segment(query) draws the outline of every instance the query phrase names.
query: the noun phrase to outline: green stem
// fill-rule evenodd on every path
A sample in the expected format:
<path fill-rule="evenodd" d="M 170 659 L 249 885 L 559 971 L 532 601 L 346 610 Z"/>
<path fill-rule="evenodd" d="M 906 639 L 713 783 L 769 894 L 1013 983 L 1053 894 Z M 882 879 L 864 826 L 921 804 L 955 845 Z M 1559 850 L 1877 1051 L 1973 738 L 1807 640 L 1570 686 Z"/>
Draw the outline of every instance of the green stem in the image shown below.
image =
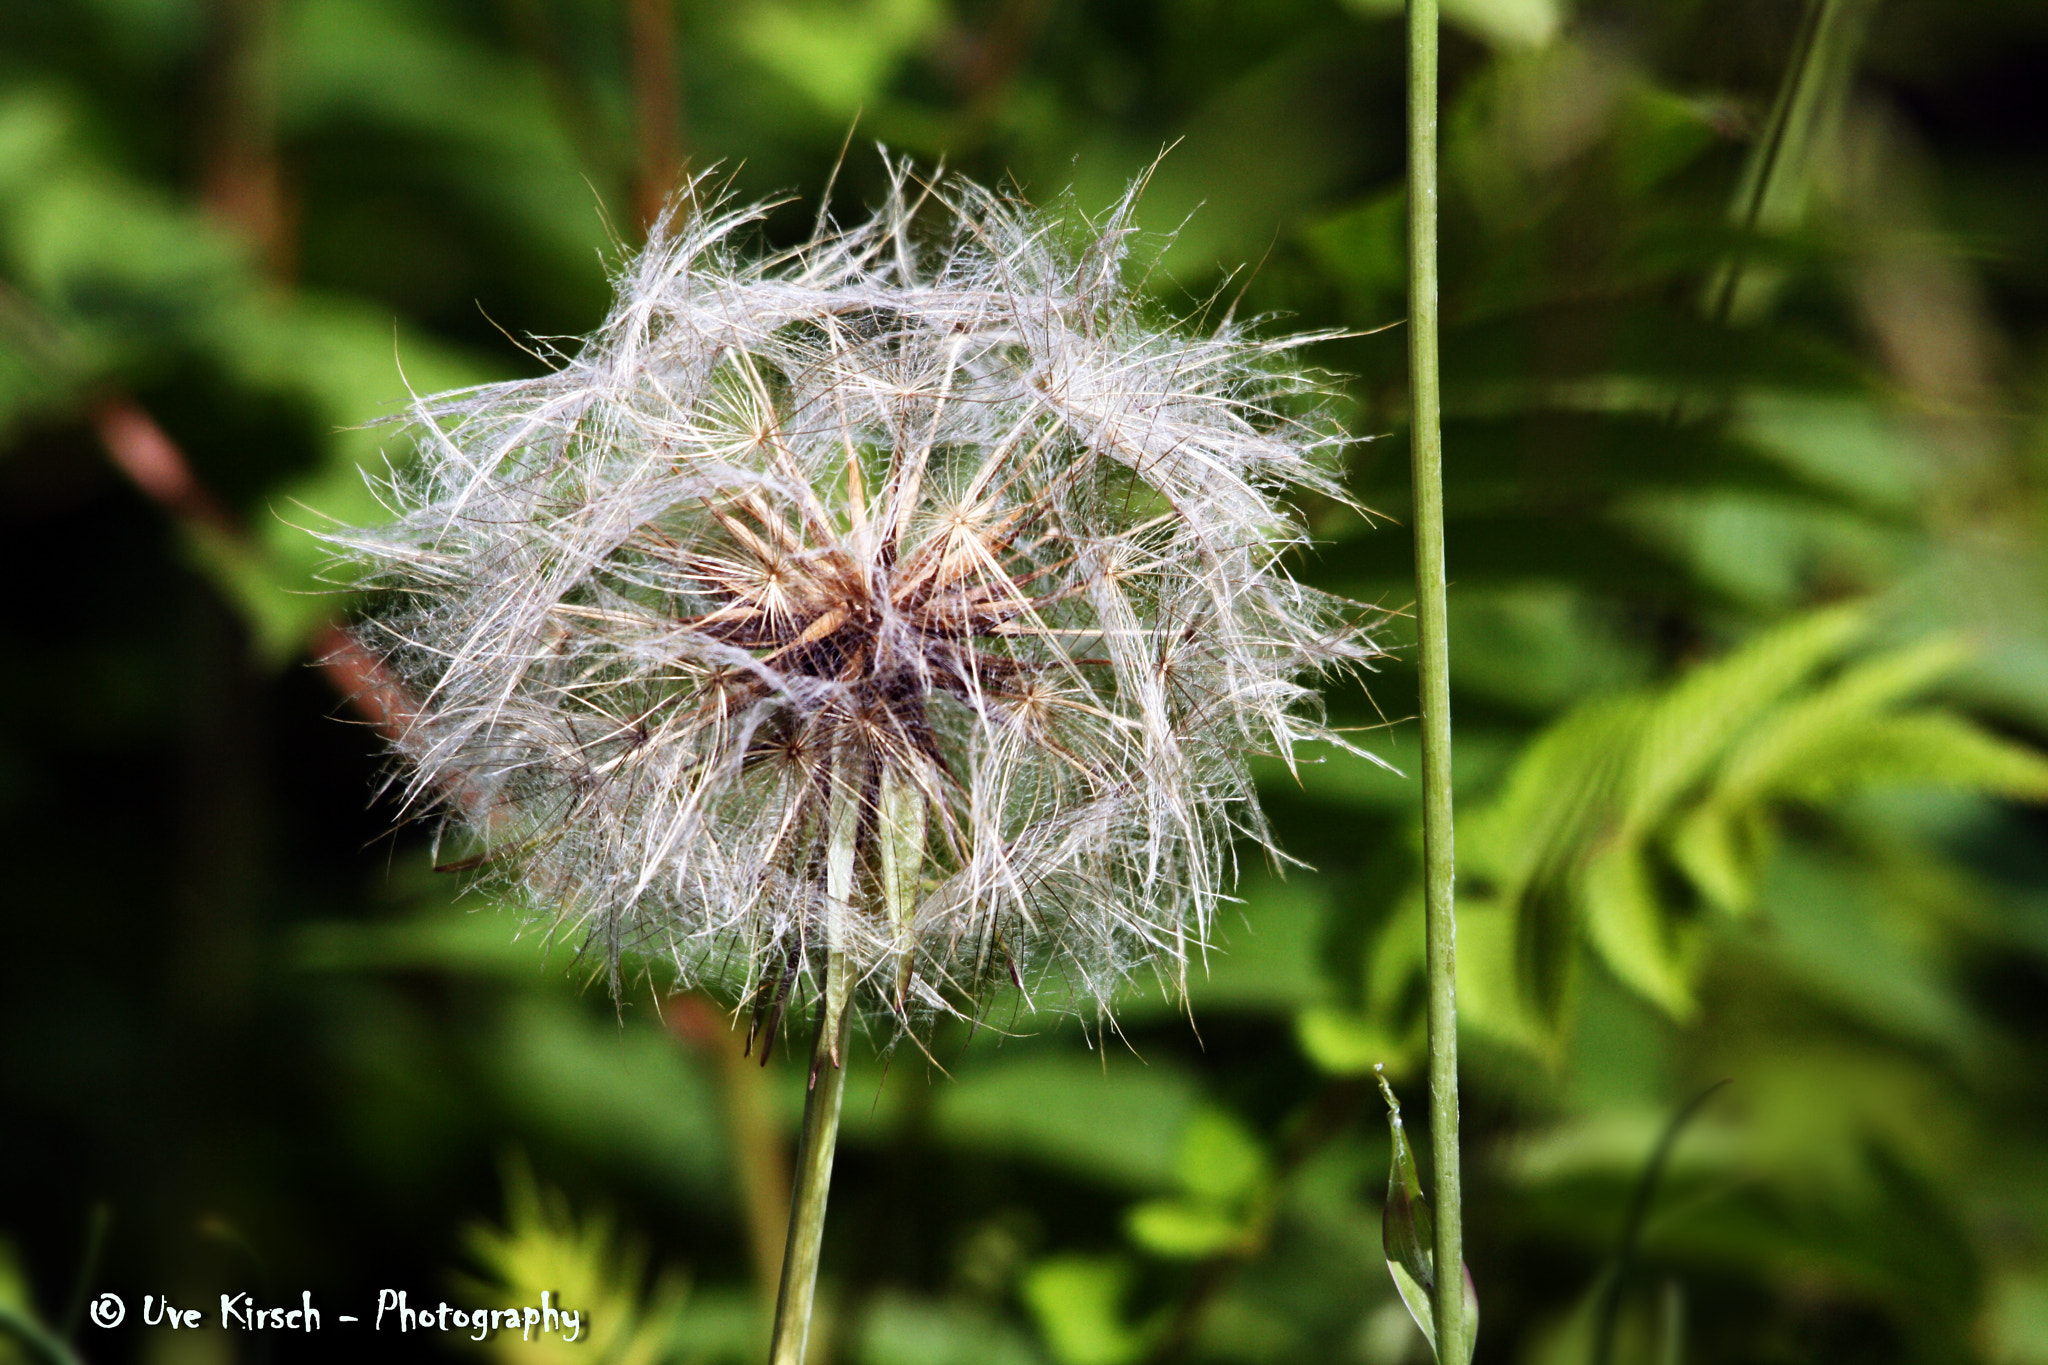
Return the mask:
<path fill-rule="evenodd" d="M 81 1365 L 79 1358 L 68 1344 L 44 1329 L 29 1316 L 4 1304 L 0 1304 L 0 1334 L 11 1335 L 22 1346 L 29 1357 L 46 1365 Z"/>
<path fill-rule="evenodd" d="M 1667 1124 L 1640 1175 L 1630 1200 L 1610 1274 L 1600 1291 L 1595 1312 L 1594 1342 L 1590 1357 L 1591 1365 L 1610 1365 L 1622 1291 L 1633 1266 L 1652 1202 L 1679 1136 L 1704 1105 L 1731 1080 L 1723 1078 L 1702 1090 L 1677 1112 Z"/>
<path fill-rule="evenodd" d="M 851 981 L 845 931 L 852 915 L 859 821 L 860 766 L 842 754 L 834 768 L 828 813 L 826 970 L 819 1003 L 819 1028 L 811 1059 L 809 1086 L 793 1176 L 789 1223 L 770 1352 L 770 1365 L 803 1365 L 814 1304 L 818 1268 L 845 1082 L 844 1060 L 851 1026 Z"/>
<path fill-rule="evenodd" d="M 796 1159 L 789 1222 L 770 1356 L 771 1365 L 803 1365 L 814 1304 L 817 1273 L 844 1089 L 845 1071 L 833 1058 L 834 1051 L 844 1054 L 852 1013 L 841 1010 L 836 1029 L 822 1017 L 812 1058 L 812 1077 Z"/>
<path fill-rule="evenodd" d="M 1816 157 L 1842 116 L 1876 0 L 1809 0 L 1761 139 L 1746 164 L 1738 189 L 1733 217 L 1744 235 L 1730 260 L 1715 274 L 1708 291 L 1707 313 L 1714 322 L 1724 325 L 1755 312 L 1760 300 L 1743 301 L 1748 243 L 1759 231 L 1784 231 L 1796 226 L 1811 185 Z"/>
<path fill-rule="evenodd" d="M 110 1206 L 103 1201 L 95 1205 L 90 1215 L 86 1245 L 80 1263 L 71 1298 L 61 1319 L 63 1339 L 68 1342 L 75 1340 L 84 1323 L 90 1287 L 98 1272 L 112 1218 Z"/>
<path fill-rule="evenodd" d="M 1438 1361 L 1463 1365 L 1470 1355 L 1470 1332 L 1465 1313 L 1458 1109 L 1453 823 L 1442 490 L 1437 245 L 1438 0 L 1408 0 L 1410 360 L 1414 513 L 1422 738 L 1427 995 L 1432 1159 L 1435 1174 L 1434 1305 Z"/>

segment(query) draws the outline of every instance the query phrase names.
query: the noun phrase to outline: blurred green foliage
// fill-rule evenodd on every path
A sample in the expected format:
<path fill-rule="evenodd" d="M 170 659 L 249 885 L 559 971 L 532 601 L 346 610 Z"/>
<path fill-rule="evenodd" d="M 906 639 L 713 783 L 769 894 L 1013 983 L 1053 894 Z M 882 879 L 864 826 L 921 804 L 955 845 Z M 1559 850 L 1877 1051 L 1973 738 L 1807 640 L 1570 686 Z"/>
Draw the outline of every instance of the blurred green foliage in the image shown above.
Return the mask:
<path fill-rule="evenodd" d="M 690 167 L 743 196 L 794 193 L 770 234 L 800 236 L 853 130 L 832 193 L 851 212 L 879 183 L 869 143 L 1095 206 L 1149 170 L 1142 270 L 1162 312 L 1271 314 L 1270 327 L 1329 327 L 1367 520 L 1317 507 L 1316 581 L 1395 610 L 1409 602 L 1402 337 L 1401 37 L 1385 0 L 17 0 L 0 10 L 0 545 L 13 591 L 0 777 L 11 873 L 0 989 L 0 1296 L 20 1359 L 86 1288 L 125 1294 L 130 1322 L 76 1337 L 88 1361 L 362 1358 L 340 1331 L 288 1342 L 140 1327 L 143 1292 L 207 1306 L 223 1290 L 367 1309 L 378 1290 L 587 1305 L 592 1361 L 747 1361 L 764 1338 L 753 1260 L 802 1096 L 797 1068 L 733 1066 L 738 1039 L 658 1009 L 659 972 L 615 1006 L 569 944 L 543 945 L 443 875 L 376 788 L 380 744 L 307 657 L 348 604 L 323 587 L 314 527 L 376 515 L 362 474 L 406 453 L 375 420 L 419 392 L 534 371 L 539 339 L 588 331 L 651 206 Z M 1670 1113 L 1712 1079 L 1732 1078 L 1679 1140 L 1616 1303 L 1615 1362 L 2048 1362 L 2048 529 L 2048 10 L 2024 0 L 1445 0 L 1445 438 L 1462 891 L 1470 1258 L 1485 1310 L 1481 1362 L 1587 1363 L 1631 1191 Z M 1282 840 L 1309 869 L 1250 869 L 1187 1002 L 1141 987 L 1112 1021 L 1062 1021 L 1051 997 L 856 1062 L 826 1257 L 825 1351 L 855 1365 L 1082 1365 L 1423 1359 L 1379 1245 L 1388 1149 L 1372 1064 L 1420 1101 L 1416 790 L 1394 771 L 1336 753 L 1263 774 Z M 1414 770 L 1414 683 L 1400 651 L 1370 684 L 1331 703 L 1396 770 Z M 378 1341 L 380 1359 L 477 1352 L 455 1334 Z M 114 1210 L 106 1258 L 81 1271 L 98 1202 Z M 480 1348 L 505 1360 L 570 1357 L 512 1337 Z M 137 414 L 172 443 L 169 469 L 133 442 Z"/>

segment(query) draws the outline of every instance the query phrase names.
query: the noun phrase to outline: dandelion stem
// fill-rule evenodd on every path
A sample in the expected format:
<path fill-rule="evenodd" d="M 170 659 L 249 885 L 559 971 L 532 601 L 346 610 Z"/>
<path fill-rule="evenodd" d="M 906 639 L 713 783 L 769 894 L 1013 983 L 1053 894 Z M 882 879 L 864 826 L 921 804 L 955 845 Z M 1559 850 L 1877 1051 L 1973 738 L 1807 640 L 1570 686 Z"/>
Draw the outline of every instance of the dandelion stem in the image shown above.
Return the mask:
<path fill-rule="evenodd" d="M 1453 825 L 1441 459 L 1437 245 L 1438 0 L 1409 0 L 1409 337 L 1415 541 L 1421 694 L 1428 1033 L 1432 1156 L 1435 1176 L 1434 1311 L 1439 1362 L 1464 1365 L 1471 1351 L 1465 1312 L 1458 1109 Z"/>
<path fill-rule="evenodd" d="M 803 1365 L 813 1307 L 821 1244 L 844 1090 L 845 1071 L 832 1054 L 844 1054 L 852 1013 L 842 1009 L 835 1024 L 822 1016 L 811 1063 L 811 1081 L 796 1158 L 788 1232 L 770 1354 L 770 1365 Z"/>
<path fill-rule="evenodd" d="M 828 942 L 824 983 L 819 1002 L 819 1028 L 810 1063 L 809 1086 L 795 1164 L 789 1224 L 771 1344 L 770 1365 L 802 1365 L 805 1358 L 844 1089 L 844 1060 L 850 1029 L 851 968 L 845 948 L 845 924 L 851 915 L 859 837 L 861 765 L 844 751 L 835 759 L 828 802 L 827 887 Z"/>

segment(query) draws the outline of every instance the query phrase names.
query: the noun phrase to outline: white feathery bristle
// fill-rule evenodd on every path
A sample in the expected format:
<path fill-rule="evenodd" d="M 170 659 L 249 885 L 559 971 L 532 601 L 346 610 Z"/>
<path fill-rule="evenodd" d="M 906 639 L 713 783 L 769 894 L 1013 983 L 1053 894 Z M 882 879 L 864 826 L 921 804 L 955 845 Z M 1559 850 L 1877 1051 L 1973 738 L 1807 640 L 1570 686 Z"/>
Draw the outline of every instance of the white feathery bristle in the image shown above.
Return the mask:
<path fill-rule="evenodd" d="M 416 457 L 388 484 L 391 524 L 332 537 L 373 597 L 368 637 L 419 699 L 406 735 L 409 794 L 469 832 L 489 866 L 554 924 L 580 926 L 616 976 L 624 952 L 667 954 L 685 977 L 770 1005 L 815 990 L 825 949 L 825 823 L 834 782 L 858 783 L 867 878 L 887 791 L 912 792 L 923 822 L 910 913 L 865 911 L 835 930 L 866 998 L 907 1020 L 983 1008 L 991 990 L 1063 972 L 1098 1002 L 1146 963 L 1176 984 L 1207 938 L 1238 836 L 1267 842 L 1245 759 L 1327 738 L 1308 679 L 1374 657 L 1359 608 L 1294 582 L 1282 559 L 1305 535 L 1287 499 L 1306 491 L 1342 500 L 1332 472 L 1343 443 L 1285 342 L 1252 340 L 1234 323 L 1197 337 L 1149 325 L 1122 274 L 1132 201 L 1099 222 L 1047 216 L 957 180 L 910 199 L 908 171 L 894 166 L 893 193 L 868 221 L 763 261 L 740 246 L 762 208 L 677 211 L 621 274 L 611 317 L 552 374 L 418 401 Z M 944 216 L 949 232 L 913 235 L 912 216 Z"/>

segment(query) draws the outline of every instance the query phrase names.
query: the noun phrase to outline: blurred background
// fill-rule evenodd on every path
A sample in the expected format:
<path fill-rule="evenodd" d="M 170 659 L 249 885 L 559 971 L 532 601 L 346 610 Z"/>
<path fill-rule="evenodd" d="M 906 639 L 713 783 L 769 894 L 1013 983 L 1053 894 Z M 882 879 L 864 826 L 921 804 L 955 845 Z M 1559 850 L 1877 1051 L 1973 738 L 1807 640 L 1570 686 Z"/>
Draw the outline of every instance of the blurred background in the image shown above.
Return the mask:
<path fill-rule="evenodd" d="M 0 966 L 0 1302 L 0 1359 L 35 1359 L 23 1333 L 71 1333 L 88 1362 L 430 1358 L 737 1363 L 759 1359 L 799 1072 L 744 1062 L 717 1002 L 668 995 L 658 969 L 615 1004 L 568 944 L 552 949 L 446 874 L 380 791 L 385 763 L 307 526 L 376 516 L 358 469 L 405 453 L 374 420 L 417 392 L 535 372 L 525 340 L 591 330 L 618 269 L 681 176 L 710 169 L 740 197 L 793 195 L 768 235 L 799 238 L 852 130 L 831 203 L 850 217 L 878 193 L 876 142 L 1042 199 L 1104 206 L 1166 149 L 1143 202 L 1143 284 L 1163 316 L 1237 303 L 1269 330 L 1342 329 L 1314 358 L 1339 377 L 1363 517 L 1322 506 L 1305 577 L 1390 610 L 1407 607 L 1402 30 L 1395 0 L 12 0 L 0 9 L 0 572 L 17 596 L 0 675 L 6 906 Z M 1444 374 L 1462 910 L 1467 1231 L 1484 1363 L 2048 1362 L 2048 277 L 2048 6 L 2018 0 L 1444 0 Z M 1266 786 L 1282 841 L 1309 869 L 1249 870 L 1187 1009 L 1139 985 L 1109 1028 L 1010 1003 L 917 1049 L 858 1050 L 827 1242 L 819 1358 L 851 1365 L 1130 1365 L 1424 1361 L 1379 1251 L 1389 1139 L 1369 1068 L 1387 1062 L 1422 1148 L 1416 783 L 1332 754 Z M 218 1294 L 368 1313 L 382 1287 L 458 1304 L 568 1303 L 592 1315 L 586 1343 L 220 1332 Z M 1395 659 L 1331 705 L 1397 768 L 1415 769 L 1410 620 L 1394 618 Z M 141 1327 L 143 1293 L 207 1311 L 206 1331 Z M 120 1329 L 79 1328 L 84 1293 L 128 1299 Z"/>

